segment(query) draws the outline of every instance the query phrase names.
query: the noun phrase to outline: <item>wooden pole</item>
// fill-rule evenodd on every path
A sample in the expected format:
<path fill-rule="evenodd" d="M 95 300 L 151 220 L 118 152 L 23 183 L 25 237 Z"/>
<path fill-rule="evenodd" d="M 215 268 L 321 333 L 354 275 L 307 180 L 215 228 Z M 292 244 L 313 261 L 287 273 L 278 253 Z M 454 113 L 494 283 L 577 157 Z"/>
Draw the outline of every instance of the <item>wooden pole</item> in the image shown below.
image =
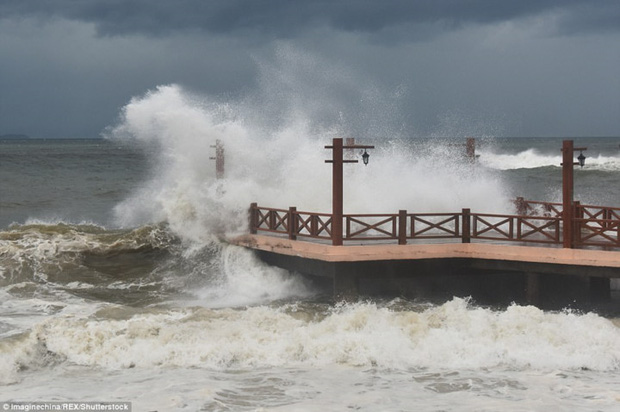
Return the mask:
<path fill-rule="evenodd" d="M 351 147 L 345 150 L 347 151 L 343 153 L 347 159 L 353 159 L 355 156 L 355 149 Z M 347 137 L 345 141 L 345 146 L 355 146 L 355 138 L 351 137 Z"/>
<path fill-rule="evenodd" d="M 333 138 L 333 149 L 332 164 L 333 168 L 332 177 L 332 245 L 342 245 L 343 241 L 343 158 L 343 138 Z"/>
<path fill-rule="evenodd" d="M 374 149 L 373 145 L 343 145 L 343 138 L 333 138 L 333 144 L 324 148 L 332 150 L 332 159 L 324 161 L 327 163 L 332 163 L 332 211 L 331 236 L 333 245 L 343 245 L 343 163 L 358 163 L 358 160 L 354 160 L 350 159 L 344 160 L 343 155 L 344 149 Z M 349 140 L 353 142 L 354 140 Z"/>
<path fill-rule="evenodd" d="M 573 214 L 574 210 L 573 203 L 573 192 L 574 188 L 573 179 L 573 166 L 574 149 L 572 140 L 564 140 L 562 148 L 562 160 L 563 204 L 562 218 L 563 220 L 563 248 L 571 248 L 574 246 L 573 237 Z"/>
<path fill-rule="evenodd" d="M 224 148 L 223 143 L 218 138 L 216 141 L 216 145 L 210 147 L 214 147 L 216 152 L 216 157 L 210 157 L 210 159 L 216 161 L 216 178 L 221 180 L 224 176 L 224 159 L 225 161 L 224 152 Z"/>
<path fill-rule="evenodd" d="M 476 139 L 472 137 L 468 137 L 466 141 L 466 155 L 468 160 L 472 163 L 474 163 L 476 159 L 475 149 L 476 145 L 475 143 Z"/>

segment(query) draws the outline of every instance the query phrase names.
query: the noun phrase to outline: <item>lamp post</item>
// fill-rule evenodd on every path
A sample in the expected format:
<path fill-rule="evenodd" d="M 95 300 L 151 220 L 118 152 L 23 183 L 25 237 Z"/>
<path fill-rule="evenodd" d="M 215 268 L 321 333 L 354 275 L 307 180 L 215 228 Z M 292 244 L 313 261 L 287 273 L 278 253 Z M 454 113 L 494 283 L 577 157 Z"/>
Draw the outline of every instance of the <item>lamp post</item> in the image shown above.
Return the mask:
<path fill-rule="evenodd" d="M 574 165 L 584 166 L 586 159 L 582 152 L 588 148 L 582 147 L 575 148 L 572 140 L 564 140 L 562 148 L 562 170 L 563 192 L 563 209 L 562 213 L 563 223 L 563 248 L 574 248 L 574 231 L 573 226 L 575 215 L 575 211 L 573 195 L 574 191 L 574 179 L 573 177 Z M 574 151 L 580 151 L 578 158 L 578 162 L 574 162 Z"/>
<path fill-rule="evenodd" d="M 332 227 L 331 236 L 333 245 L 342 245 L 343 241 L 343 163 L 358 163 L 358 160 L 343 160 L 343 149 L 364 149 L 363 161 L 366 166 L 368 164 L 369 156 L 365 149 L 374 149 L 374 146 L 366 145 L 359 145 L 351 144 L 343 145 L 343 138 L 334 138 L 331 146 L 325 146 L 326 149 L 332 149 L 332 160 L 325 160 L 325 163 L 332 163 Z"/>
<path fill-rule="evenodd" d="M 474 163 L 476 159 L 476 142 L 475 138 L 471 137 L 468 137 L 466 141 L 466 156 L 469 162 Z"/>
<path fill-rule="evenodd" d="M 214 157 L 210 157 L 210 160 L 216 160 L 216 178 L 221 180 L 224 176 L 224 148 L 223 143 L 218 138 L 215 145 L 210 147 L 215 148 L 216 156 Z"/>

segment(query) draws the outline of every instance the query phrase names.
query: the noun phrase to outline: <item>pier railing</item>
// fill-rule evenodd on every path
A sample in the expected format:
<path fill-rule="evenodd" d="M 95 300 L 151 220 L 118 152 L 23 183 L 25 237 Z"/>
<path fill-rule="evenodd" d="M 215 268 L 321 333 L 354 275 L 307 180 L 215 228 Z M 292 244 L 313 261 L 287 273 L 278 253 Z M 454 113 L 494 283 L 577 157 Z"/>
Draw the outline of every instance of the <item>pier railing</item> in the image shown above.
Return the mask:
<path fill-rule="evenodd" d="M 528 212 L 523 214 L 499 214 L 477 213 L 467 209 L 452 213 L 412 213 L 402 210 L 394 214 L 344 214 L 342 241 L 359 242 L 395 241 L 401 244 L 406 244 L 410 241 L 459 241 L 465 243 L 473 241 L 514 242 L 553 245 L 562 245 L 562 217 L 561 204 L 538 202 L 527 202 Z M 261 207 L 254 203 L 250 207 L 250 233 L 267 232 L 286 236 L 292 240 L 299 237 L 327 241 L 332 240 L 332 214 L 299 211 L 294 207 L 287 209 L 280 209 Z M 620 248 L 620 208 L 611 208 L 576 204 L 574 241 L 577 247 L 589 247 Z"/>

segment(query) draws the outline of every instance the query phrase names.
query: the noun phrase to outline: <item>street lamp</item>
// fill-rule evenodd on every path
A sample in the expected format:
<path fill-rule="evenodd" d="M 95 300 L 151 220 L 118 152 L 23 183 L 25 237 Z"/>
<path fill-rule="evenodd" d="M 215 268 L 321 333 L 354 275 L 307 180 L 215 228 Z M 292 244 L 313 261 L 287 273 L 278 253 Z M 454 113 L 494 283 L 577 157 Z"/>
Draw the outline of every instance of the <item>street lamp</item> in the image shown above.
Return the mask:
<path fill-rule="evenodd" d="M 343 239 L 343 163 L 358 163 L 358 160 L 343 160 L 343 149 L 364 149 L 362 156 L 363 164 L 368 165 L 369 155 L 365 149 L 374 149 L 374 146 L 368 145 L 359 145 L 351 144 L 343 145 L 343 138 L 333 138 L 333 145 L 324 147 L 327 149 L 332 149 L 332 160 L 325 160 L 326 163 L 332 163 L 332 225 L 331 236 L 333 245 L 342 245 Z"/>
<path fill-rule="evenodd" d="M 573 197 L 574 187 L 573 181 L 574 181 L 573 175 L 574 165 L 584 166 L 586 157 L 583 155 L 583 151 L 588 149 L 584 147 L 574 148 L 572 140 L 564 140 L 562 148 L 562 170 L 563 192 L 563 199 L 562 203 L 563 207 L 562 215 L 563 223 L 563 248 L 574 248 L 574 234 L 573 223 L 575 215 L 575 209 Z M 574 162 L 574 151 L 580 151 L 580 155 L 577 158 L 579 162 Z"/>

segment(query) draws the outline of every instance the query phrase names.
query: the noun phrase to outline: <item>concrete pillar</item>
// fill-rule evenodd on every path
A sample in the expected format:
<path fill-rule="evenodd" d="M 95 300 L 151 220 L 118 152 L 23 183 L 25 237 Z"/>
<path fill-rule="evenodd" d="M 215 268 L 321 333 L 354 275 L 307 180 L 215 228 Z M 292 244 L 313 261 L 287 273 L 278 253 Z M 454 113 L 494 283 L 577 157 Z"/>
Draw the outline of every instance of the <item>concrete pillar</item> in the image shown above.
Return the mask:
<path fill-rule="evenodd" d="M 540 274 L 536 273 L 529 272 L 525 274 L 526 278 L 526 286 L 525 293 L 526 303 L 537 306 L 540 304 Z"/>
<path fill-rule="evenodd" d="M 609 301 L 611 298 L 611 283 L 609 278 L 595 277 L 590 277 L 590 298 L 592 303 Z"/>

